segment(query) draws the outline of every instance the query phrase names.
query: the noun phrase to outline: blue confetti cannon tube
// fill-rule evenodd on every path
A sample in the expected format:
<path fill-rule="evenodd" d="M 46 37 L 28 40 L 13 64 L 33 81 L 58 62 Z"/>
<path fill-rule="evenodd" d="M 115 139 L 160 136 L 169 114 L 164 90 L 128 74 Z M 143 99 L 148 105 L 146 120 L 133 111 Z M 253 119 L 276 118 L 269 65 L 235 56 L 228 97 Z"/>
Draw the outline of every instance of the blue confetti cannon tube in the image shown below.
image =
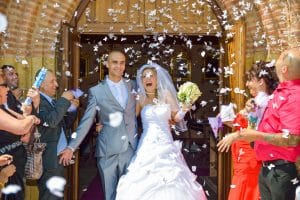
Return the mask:
<path fill-rule="evenodd" d="M 45 78 L 47 73 L 47 69 L 46 68 L 42 68 L 37 77 L 36 78 L 35 82 L 33 84 L 32 88 L 36 88 L 36 89 L 40 88 L 41 85 Z M 31 105 L 32 101 L 30 97 L 27 97 L 24 103 L 26 104 L 24 105 Z"/>

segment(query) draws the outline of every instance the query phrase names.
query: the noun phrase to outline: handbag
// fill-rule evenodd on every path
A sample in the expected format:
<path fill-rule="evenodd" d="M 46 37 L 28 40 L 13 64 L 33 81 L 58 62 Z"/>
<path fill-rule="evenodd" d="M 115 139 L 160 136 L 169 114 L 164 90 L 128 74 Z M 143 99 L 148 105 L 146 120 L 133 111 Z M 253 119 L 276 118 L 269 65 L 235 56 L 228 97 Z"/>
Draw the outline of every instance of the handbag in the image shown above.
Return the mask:
<path fill-rule="evenodd" d="M 25 145 L 25 147 L 27 155 L 27 161 L 25 165 L 25 175 L 26 179 L 37 180 L 42 176 L 43 172 L 42 154 L 45 149 L 46 145 L 46 143 L 41 143 L 40 140 L 40 133 L 39 133 L 37 128 L 35 128 L 35 131 L 33 135 L 33 140 L 29 143 Z"/>

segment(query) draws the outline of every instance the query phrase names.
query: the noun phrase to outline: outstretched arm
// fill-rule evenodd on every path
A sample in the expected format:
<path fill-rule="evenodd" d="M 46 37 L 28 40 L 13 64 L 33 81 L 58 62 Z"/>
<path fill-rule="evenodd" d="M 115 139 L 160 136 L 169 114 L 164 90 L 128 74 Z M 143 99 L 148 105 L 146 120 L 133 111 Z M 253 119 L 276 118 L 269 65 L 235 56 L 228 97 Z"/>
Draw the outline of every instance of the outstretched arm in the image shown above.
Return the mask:
<path fill-rule="evenodd" d="M 238 140 L 245 140 L 250 142 L 258 140 L 264 141 L 277 146 L 298 146 L 300 143 L 300 135 L 284 133 L 276 133 L 278 134 L 272 133 L 266 133 L 250 129 L 243 129 L 242 131 L 238 131 L 227 135 L 217 144 L 218 150 L 221 152 L 228 151 L 232 143 Z"/>
<path fill-rule="evenodd" d="M 278 134 L 270 133 L 266 133 L 254 130 L 245 129 L 240 132 L 241 139 L 242 139 L 252 142 L 250 141 L 261 140 L 277 146 L 298 146 L 300 143 L 300 135 L 299 135 L 292 133 L 276 133 Z"/>
<path fill-rule="evenodd" d="M 71 164 L 70 162 L 72 159 L 74 151 L 76 150 L 84 139 L 93 123 L 94 123 L 94 119 L 96 115 L 97 109 L 97 104 L 96 99 L 94 95 L 90 89 L 89 94 L 88 104 L 84 114 L 80 121 L 79 125 L 76 130 L 76 134 L 75 137 L 71 138 L 71 140 L 68 145 L 60 154 L 60 160 L 59 162 L 65 166 Z"/>

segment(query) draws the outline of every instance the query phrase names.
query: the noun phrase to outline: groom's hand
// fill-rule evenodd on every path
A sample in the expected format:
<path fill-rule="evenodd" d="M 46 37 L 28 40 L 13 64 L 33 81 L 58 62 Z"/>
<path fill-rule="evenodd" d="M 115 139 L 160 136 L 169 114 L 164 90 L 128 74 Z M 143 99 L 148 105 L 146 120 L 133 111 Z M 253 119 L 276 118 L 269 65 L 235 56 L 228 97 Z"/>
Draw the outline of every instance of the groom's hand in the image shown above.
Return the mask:
<path fill-rule="evenodd" d="M 59 163 L 64 165 L 65 166 L 69 166 L 67 165 L 73 164 L 74 160 L 72 160 L 73 156 L 73 151 L 69 148 L 68 147 L 64 149 L 59 155 L 60 156 Z"/>

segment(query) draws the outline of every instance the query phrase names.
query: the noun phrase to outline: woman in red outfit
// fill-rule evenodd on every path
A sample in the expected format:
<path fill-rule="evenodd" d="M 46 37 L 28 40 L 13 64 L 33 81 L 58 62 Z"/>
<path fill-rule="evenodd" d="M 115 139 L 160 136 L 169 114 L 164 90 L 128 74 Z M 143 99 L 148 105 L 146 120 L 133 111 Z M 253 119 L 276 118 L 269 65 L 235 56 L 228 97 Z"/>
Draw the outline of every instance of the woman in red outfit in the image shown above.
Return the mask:
<path fill-rule="evenodd" d="M 254 64 L 251 69 L 247 73 L 247 78 L 246 85 L 248 88 L 251 95 L 255 99 L 248 100 L 244 109 L 238 113 L 236 118 L 233 123 L 236 129 L 247 128 L 256 128 L 260 121 L 261 117 L 262 117 L 269 98 L 275 88 L 277 87 L 278 79 L 275 72 L 275 67 L 268 63 L 261 61 Z M 249 142 L 240 140 L 233 143 L 231 147 L 233 164 L 233 175 L 228 200 L 256 200 L 260 199 L 258 184 L 258 175 L 260 170 L 261 164 L 256 158 L 255 153 Z"/>

